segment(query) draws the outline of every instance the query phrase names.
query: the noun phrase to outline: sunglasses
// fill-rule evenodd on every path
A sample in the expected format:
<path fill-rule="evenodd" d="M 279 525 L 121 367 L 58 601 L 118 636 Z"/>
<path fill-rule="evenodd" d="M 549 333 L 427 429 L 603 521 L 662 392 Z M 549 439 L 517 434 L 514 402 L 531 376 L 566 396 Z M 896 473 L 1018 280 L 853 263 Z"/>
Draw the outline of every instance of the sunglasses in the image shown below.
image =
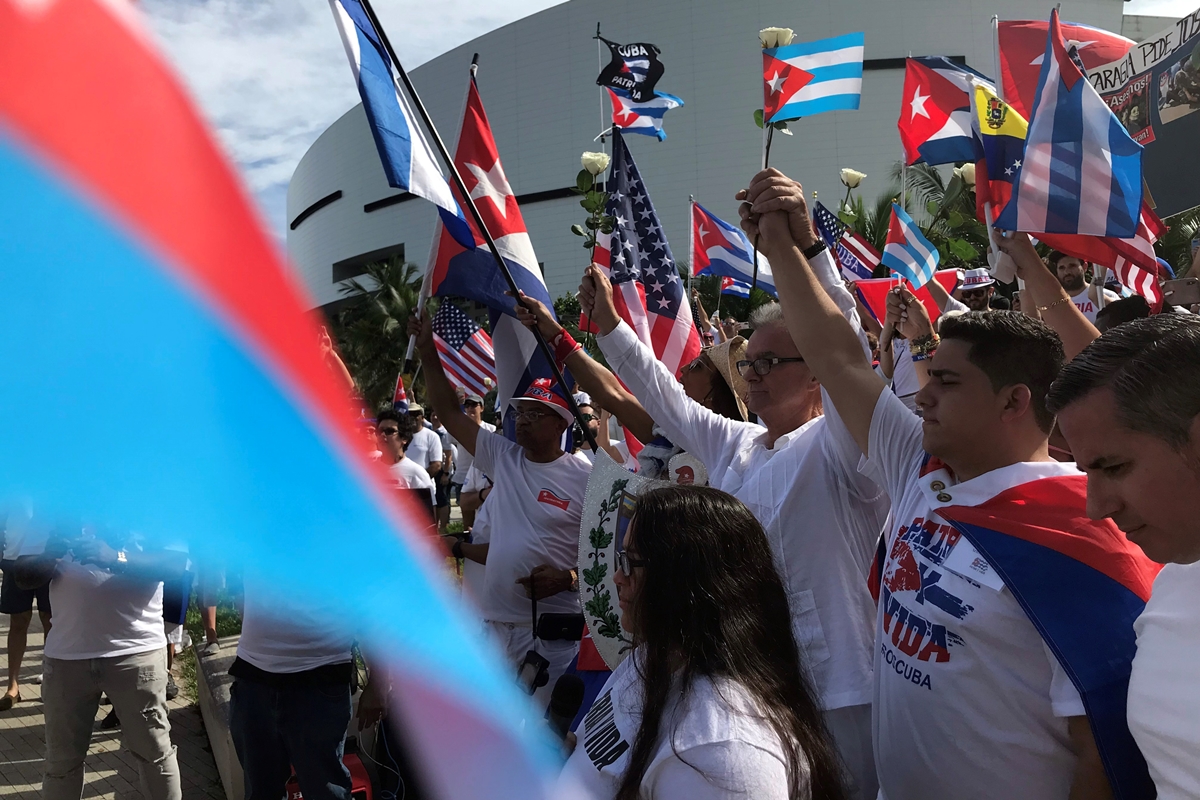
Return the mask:
<path fill-rule="evenodd" d="M 617 566 L 626 577 L 631 576 L 634 568 L 645 567 L 648 562 L 643 559 L 636 559 L 630 556 L 628 552 L 622 550 L 617 552 Z"/>
<path fill-rule="evenodd" d="M 598 415 L 592 414 L 581 414 L 581 418 L 585 421 L 593 421 L 601 419 Z"/>
<path fill-rule="evenodd" d="M 964 299 L 971 298 L 971 299 L 984 297 L 988 294 L 986 289 L 971 289 L 969 290 L 962 290 L 961 294 Z"/>
<path fill-rule="evenodd" d="M 388 429 L 378 428 L 376 434 L 383 438 L 387 438 L 398 435 L 400 432 L 399 428 L 386 428 Z"/>
<path fill-rule="evenodd" d="M 464 403 L 464 407 L 467 408 L 482 407 L 482 403 L 480 403 L 470 400 L 468 400 Z"/>

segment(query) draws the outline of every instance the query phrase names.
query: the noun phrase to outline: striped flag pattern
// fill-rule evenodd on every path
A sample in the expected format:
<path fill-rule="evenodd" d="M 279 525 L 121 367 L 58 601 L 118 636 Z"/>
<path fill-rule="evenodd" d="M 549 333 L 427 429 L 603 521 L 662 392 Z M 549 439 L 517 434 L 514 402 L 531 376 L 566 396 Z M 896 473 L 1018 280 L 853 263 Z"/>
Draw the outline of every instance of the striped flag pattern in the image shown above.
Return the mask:
<path fill-rule="evenodd" d="M 817 202 L 813 209 L 813 218 L 818 234 L 834 254 L 841 267 L 844 278 L 851 281 L 871 279 L 875 269 L 881 262 L 881 255 L 866 239 L 843 223 L 821 203 Z"/>
<path fill-rule="evenodd" d="M 721 277 L 721 294 L 724 295 L 744 298 L 748 298 L 750 293 L 750 285 L 730 277 Z"/>
<path fill-rule="evenodd" d="M 939 252 L 921 232 L 919 228 L 909 215 L 898 205 L 893 202 L 888 237 L 881 262 L 894 273 L 906 278 L 915 288 L 919 288 L 932 279 L 940 258 Z"/>
<path fill-rule="evenodd" d="M 606 87 L 613 105 L 612 124 L 627 132 L 655 136 L 659 141 L 663 141 L 668 137 L 663 128 L 664 115 L 667 111 L 685 105 L 681 99 L 672 95 L 655 91 L 649 99 L 642 102 L 635 101 L 629 93 L 622 90 Z"/>
<path fill-rule="evenodd" d="M 445 372 L 452 385 L 483 397 L 492 388 L 485 381 L 495 384 L 496 379 L 494 350 L 490 336 L 454 303 L 443 300 L 432 322 L 435 345 Z"/>
<path fill-rule="evenodd" d="M 803 42 L 763 50 L 764 114 L 767 123 L 796 119 L 838 109 L 858 109 L 861 95 L 864 43 L 864 34 L 860 32 L 811 42 Z"/>

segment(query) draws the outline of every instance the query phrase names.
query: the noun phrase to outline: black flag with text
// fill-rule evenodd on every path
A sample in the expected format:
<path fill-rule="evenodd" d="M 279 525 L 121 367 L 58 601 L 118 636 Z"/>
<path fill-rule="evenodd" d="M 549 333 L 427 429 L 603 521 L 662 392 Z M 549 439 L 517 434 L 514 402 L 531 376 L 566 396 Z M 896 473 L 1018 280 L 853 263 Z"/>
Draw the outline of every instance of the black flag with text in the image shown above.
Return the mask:
<path fill-rule="evenodd" d="M 660 51 L 657 46 L 647 43 L 619 44 L 597 36 L 599 40 L 605 43 L 610 49 L 612 56 L 610 63 L 604 67 L 597 79 L 597 85 L 623 90 L 628 93 L 635 102 L 643 102 L 653 97 L 654 87 L 664 71 L 664 67 L 658 59 Z"/>

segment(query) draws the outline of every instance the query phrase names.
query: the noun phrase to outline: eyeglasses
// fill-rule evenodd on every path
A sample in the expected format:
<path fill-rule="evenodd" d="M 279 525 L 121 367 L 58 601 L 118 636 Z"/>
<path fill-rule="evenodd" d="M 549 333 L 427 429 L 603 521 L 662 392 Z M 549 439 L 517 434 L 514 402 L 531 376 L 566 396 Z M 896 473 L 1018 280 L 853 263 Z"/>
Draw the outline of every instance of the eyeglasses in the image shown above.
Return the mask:
<path fill-rule="evenodd" d="M 532 422 L 551 416 L 556 416 L 553 412 L 549 412 L 535 409 L 524 411 L 514 410 L 512 415 L 514 420 L 526 419 Z"/>
<path fill-rule="evenodd" d="M 753 372 L 760 376 L 765 376 L 771 372 L 773 366 L 782 363 L 787 363 L 804 362 L 804 359 L 800 357 L 774 357 L 770 358 L 760 358 L 752 361 L 746 360 L 738 361 L 736 365 L 739 372 L 743 377 L 747 376 L 752 367 Z"/>
<path fill-rule="evenodd" d="M 385 429 L 379 428 L 381 429 L 377 429 L 377 435 L 383 438 L 387 438 L 398 435 L 400 432 L 399 428 L 391 428 Z"/>
<path fill-rule="evenodd" d="M 599 420 L 600 416 L 593 414 L 581 414 L 581 418 L 585 421 L 592 421 Z"/>
<path fill-rule="evenodd" d="M 628 552 L 624 551 L 617 551 L 617 566 L 626 577 L 631 577 L 633 568 L 638 568 L 646 566 L 648 562 L 643 559 L 636 559 L 630 556 Z"/>

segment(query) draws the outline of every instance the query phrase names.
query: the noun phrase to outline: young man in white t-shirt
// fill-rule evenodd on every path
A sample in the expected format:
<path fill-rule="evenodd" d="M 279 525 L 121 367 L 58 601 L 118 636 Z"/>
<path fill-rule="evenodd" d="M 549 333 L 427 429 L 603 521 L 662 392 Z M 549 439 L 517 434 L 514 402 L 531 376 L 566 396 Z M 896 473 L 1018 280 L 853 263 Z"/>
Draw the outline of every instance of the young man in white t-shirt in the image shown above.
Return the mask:
<path fill-rule="evenodd" d="M 875 748 L 882 796 L 892 800 L 955 798 L 1046 800 L 1109 796 L 1108 778 L 1078 692 L 1013 595 L 967 538 L 938 514 L 943 506 L 978 506 L 1015 485 L 1076 471 L 1051 459 L 1046 442 L 1054 420 L 1044 405 L 1045 394 L 1062 361 L 1062 343 L 1044 324 L 1011 312 L 976 312 L 943 323 L 943 341 L 938 347 L 919 302 L 908 307 L 904 332 L 913 347 L 933 352 L 929 381 L 916 397 L 924 419 L 910 413 L 866 362 L 854 331 L 830 300 L 791 235 L 795 218 L 808 220 L 805 196 L 777 171 L 768 169 L 753 178 L 740 211 L 745 231 L 761 245 L 773 267 L 788 329 L 893 502 L 877 617 L 874 714 Z"/>
<path fill-rule="evenodd" d="M 1155 561 L 1165 565 L 1154 582 L 1152 596 L 1135 625 L 1137 642 L 1127 704 L 1130 728 L 1146 760 L 1160 800 L 1177 800 L 1200 797 L 1200 695 L 1197 685 L 1197 665 L 1200 661 L 1200 317 L 1165 314 L 1126 323 L 1106 333 L 1067 365 L 1051 389 L 1049 403 L 1081 468 L 1088 474 L 1088 510 L 1093 516 L 1110 518 Z"/>
<path fill-rule="evenodd" d="M 495 480 L 487 494 L 490 541 L 487 545 L 454 545 L 453 555 L 463 557 L 465 547 L 486 548 L 483 605 L 489 626 L 515 669 L 533 649 L 549 661 L 548 681 L 534 696 L 544 706 L 557 678 L 563 674 L 578 651 L 578 641 L 537 639 L 534 635 L 534 599 L 538 616 L 548 613 L 581 614 L 577 573 L 579 534 L 583 501 L 591 466 L 586 460 L 562 451 L 561 440 L 573 417 L 559 388 L 547 379 L 537 379 L 523 397 L 514 401 L 516 443 L 497 433 L 484 431 L 461 411 L 433 343 L 428 315 L 410 324 L 410 335 L 416 335 L 430 401 L 451 434 L 474 456 L 476 467 Z"/>
<path fill-rule="evenodd" d="M 136 761 L 141 782 L 151 800 L 181 800 L 180 770 L 171 740 L 166 697 L 168 678 L 163 612 L 163 579 L 179 579 L 185 568 L 188 554 L 162 548 L 142 548 L 136 537 L 76 528 L 69 533 L 56 532 L 37 544 L 27 541 L 11 572 L 18 585 L 28 589 L 49 583 L 55 622 L 45 641 L 43 697 L 46 731 L 43 794 L 44 800 L 78 800 L 83 790 L 84 764 L 101 695 L 106 693 L 122 723 L 122 740 Z"/>
<path fill-rule="evenodd" d="M 409 406 L 408 415 L 413 424 L 412 440 L 406 449 L 407 457 L 411 459 L 419 466 L 427 470 L 431 478 L 436 478 L 441 471 L 443 459 L 443 449 L 441 437 L 431 427 L 427 426 L 423 407 L 414 403 Z"/>

